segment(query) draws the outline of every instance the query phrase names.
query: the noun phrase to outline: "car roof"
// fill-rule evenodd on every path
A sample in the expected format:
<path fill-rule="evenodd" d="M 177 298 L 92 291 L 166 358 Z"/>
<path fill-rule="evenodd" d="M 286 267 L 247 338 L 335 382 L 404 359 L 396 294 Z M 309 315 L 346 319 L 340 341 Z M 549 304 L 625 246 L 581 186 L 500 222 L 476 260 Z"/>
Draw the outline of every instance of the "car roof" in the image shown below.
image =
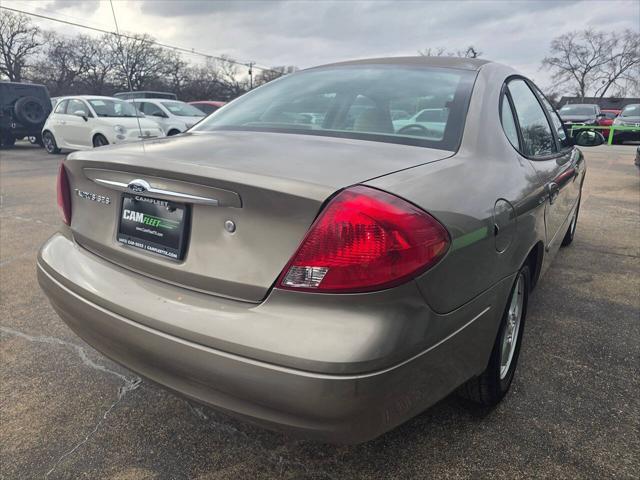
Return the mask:
<path fill-rule="evenodd" d="M 412 66 L 426 66 L 450 68 L 471 70 L 478 71 L 484 65 L 492 62 L 488 60 L 459 57 L 437 56 L 408 56 L 406 57 L 388 57 L 364 59 L 332 63 L 310 68 L 312 69 L 338 66 L 361 65 L 389 65 Z"/>
<path fill-rule="evenodd" d="M 203 104 L 215 106 L 221 106 L 227 103 L 224 101 L 219 101 L 203 100 L 199 100 L 197 101 L 192 101 L 187 103 L 192 104 Z"/>
<path fill-rule="evenodd" d="M 107 96 L 91 95 L 65 95 L 67 96 L 54 97 L 52 98 L 56 98 L 60 100 L 77 98 L 86 100 L 95 99 L 116 100 L 121 100 L 114 97 Z"/>
<path fill-rule="evenodd" d="M 597 104 L 581 103 L 570 103 L 569 104 L 565 104 L 562 108 L 569 106 L 584 106 L 595 107 L 599 106 Z"/>
<path fill-rule="evenodd" d="M 141 97 L 143 98 L 136 98 L 126 99 L 126 101 L 154 101 L 169 102 L 173 102 L 186 103 L 180 100 L 167 98 L 147 98 Z"/>

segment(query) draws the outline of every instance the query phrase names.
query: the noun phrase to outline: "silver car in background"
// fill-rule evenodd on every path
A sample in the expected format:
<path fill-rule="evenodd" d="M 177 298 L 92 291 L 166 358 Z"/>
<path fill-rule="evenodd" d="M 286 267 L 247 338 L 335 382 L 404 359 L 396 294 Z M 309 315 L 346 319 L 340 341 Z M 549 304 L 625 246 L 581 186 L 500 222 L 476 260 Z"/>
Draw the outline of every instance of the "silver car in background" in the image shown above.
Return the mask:
<path fill-rule="evenodd" d="M 174 392 L 253 422 L 326 441 L 363 442 L 388 431 L 456 390 L 484 405 L 495 405 L 507 392 L 514 376 L 523 336 L 529 294 L 561 246 L 570 244 L 574 236 L 586 166 L 577 144 L 595 145 L 603 142 L 602 135 L 585 131 L 574 140 L 568 138 L 556 112 L 532 83 L 507 66 L 482 60 L 411 57 L 354 61 L 309 69 L 281 78 L 244 95 L 178 137 L 71 154 L 61 166 L 58 182 L 58 201 L 65 225 L 43 245 L 38 258 L 38 280 L 62 319 L 83 339 L 107 356 Z M 426 122 L 393 124 L 392 111 L 410 118 L 423 111 L 439 111 Z"/>

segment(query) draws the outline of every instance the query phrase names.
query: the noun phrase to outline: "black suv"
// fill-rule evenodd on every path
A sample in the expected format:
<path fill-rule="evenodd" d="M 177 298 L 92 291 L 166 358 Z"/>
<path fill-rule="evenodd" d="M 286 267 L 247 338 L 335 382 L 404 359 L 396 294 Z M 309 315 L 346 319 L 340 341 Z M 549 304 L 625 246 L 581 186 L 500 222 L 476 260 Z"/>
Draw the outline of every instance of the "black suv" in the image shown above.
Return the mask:
<path fill-rule="evenodd" d="M 26 137 L 35 137 L 38 143 L 41 143 L 41 132 L 45 122 L 51 110 L 51 102 L 48 91 L 44 85 L 7 82 L 0 82 L 0 147 L 12 147 L 16 140 Z"/>

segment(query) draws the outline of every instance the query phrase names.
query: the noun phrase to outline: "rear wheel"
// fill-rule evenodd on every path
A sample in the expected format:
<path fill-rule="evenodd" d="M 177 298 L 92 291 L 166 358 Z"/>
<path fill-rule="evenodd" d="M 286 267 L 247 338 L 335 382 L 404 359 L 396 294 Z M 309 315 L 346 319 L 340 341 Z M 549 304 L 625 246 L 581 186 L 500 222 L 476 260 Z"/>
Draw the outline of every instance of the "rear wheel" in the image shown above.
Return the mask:
<path fill-rule="evenodd" d="M 499 331 L 493 347 L 489 363 L 485 371 L 478 376 L 471 379 L 461 387 L 460 392 L 463 396 L 485 406 L 494 406 L 506 395 L 513 380 L 519 356 L 524 328 L 530 285 L 530 271 L 528 265 L 524 265 L 519 271 L 514 282 L 507 304 Z"/>
<path fill-rule="evenodd" d="M 93 147 L 96 148 L 107 145 L 109 144 L 108 140 L 102 134 L 98 134 L 94 136 L 93 141 Z"/>
<path fill-rule="evenodd" d="M 573 241 L 575 234 L 580 205 L 580 199 L 579 201 L 567 231 L 562 241 L 561 245 L 566 246 L 570 245 Z"/>
<path fill-rule="evenodd" d="M 55 138 L 51 132 L 45 131 L 42 136 L 42 139 L 45 150 L 50 154 L 55 154 L 60 153 L 60 149 L 57 145 Z"/>
<path fill-rule="evenodd" d="M 9 132 L 0 132 L 0 146 L 4 148 L 10 148 L 14 146 L 16 140 L 14 136 Z"/>

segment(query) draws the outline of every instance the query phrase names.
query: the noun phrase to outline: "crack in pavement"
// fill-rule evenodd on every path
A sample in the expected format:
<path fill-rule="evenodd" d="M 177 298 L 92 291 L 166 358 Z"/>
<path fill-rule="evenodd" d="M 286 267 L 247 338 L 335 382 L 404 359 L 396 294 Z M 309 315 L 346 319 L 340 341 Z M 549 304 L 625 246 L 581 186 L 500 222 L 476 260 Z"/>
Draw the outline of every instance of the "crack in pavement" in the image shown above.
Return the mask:
<path fill-rule="evenodd" d="M 116 376 L 125 382 L 125 384 L 131 383 L 133 380 L 121 374 L 91 360 L 88 355 L 84 347 L 55 337 L 45 336 L 32 336 L 11 328 L 10 327 L 0 326 L 0 332 L 11 335 L 16 336 L 31 342 L 44 343 L 69 347 L 75 350 L 85 366 Z"/>
<path fill-rule="evenodd" d="M 50 470 L 45 474 L 45 478 L 49 476 L 63 460 L 71 455 L 75 452 L 83 445 L 96 433 L 111 411 L 123 400 L 127 393 L 137 389 L 142 383 L 142 379 L 138 377 L 129 378 L 122 374 L 108 368 L 91 360 L 85 348 L 79 345 L 55 337 L 47 336 L 33 336 L 11 328 L 10 327 L 0 326 L 0 332 L 7 335 L 11 335 L 32 342 L 63 346 L 75 350 L 84 365 L 90 368 L 115 376 L 125 383 L 119 387 L 117 398 L 104 413 L 91 431 L 87 434 L 83 440 L 78 443 L 72 448 L 59 457 Z"/>
<path fill-rule="evenodd" d="M 126 384 L 122 386 L 118 389 L 118 395 L 116 401 L 112 403 L 99 420 L 91 431 L 87 434 L 83 440 L 78 443 L 71 449 L 58 458 L 50 470 L 45 474 L 45 478 L 49 476 L 64 459 L 70 456 L 89 440 L 98 430 L 111 411 L 123 400 L 126 394 L 138 388 L 142 382 L 141 378 L 138 377 L 131 380 Z"/>
<path fill-rule="evenodd" d="M 242 437 L 243 442 L 250 441 L 258 451 L 264 455 L 266 461 L 271 464 L 277 469 L 279 477 L 284 476 L 284 470 L 286 466 L 297 468 L 302 470 L 307 475 L 321 476 L 322 478 L 334 479 L 334 476 L 327 472 L 322 470 L 318 470 L 311 472 L 308 465 L 294 458 L 286 458 L 294 453 L 290 450 L 304 442 L 297 440 L 290 444 L 286 443 L 272 450 L 265 447 L 257 440 L 231 425 L 226 424 L 213 418 L 205 413 L 202 407 L 193 405 L 191 401 L 184 399 L 184 401 L 193 415 L 204 422 L 207 427 L 212 428 L 218 433 L 225 433 L 231 436 Z"/>

